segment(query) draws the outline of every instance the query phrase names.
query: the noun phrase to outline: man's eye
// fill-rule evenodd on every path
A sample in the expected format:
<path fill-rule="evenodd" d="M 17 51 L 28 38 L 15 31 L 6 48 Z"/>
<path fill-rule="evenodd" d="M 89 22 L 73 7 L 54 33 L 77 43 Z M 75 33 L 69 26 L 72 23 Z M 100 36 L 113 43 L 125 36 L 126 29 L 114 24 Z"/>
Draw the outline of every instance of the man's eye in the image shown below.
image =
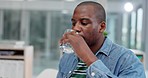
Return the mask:
<path fill-rule="evenodd" d="M 75 26 L 76 23 L 72 23 L 72 26 Z"/>
<path fill-rule="evenodd" d="M 86 26 L 88 23 L 81 22 L 82 25 Z"/>

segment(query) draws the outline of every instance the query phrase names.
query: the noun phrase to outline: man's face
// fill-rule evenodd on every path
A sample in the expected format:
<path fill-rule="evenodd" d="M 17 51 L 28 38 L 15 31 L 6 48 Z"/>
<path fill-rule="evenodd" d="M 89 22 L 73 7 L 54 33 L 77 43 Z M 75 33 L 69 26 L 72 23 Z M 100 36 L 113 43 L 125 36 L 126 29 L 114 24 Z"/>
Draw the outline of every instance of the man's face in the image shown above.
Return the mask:
<path fill-rule="evenodd" d="M 96 19 L 96 16 L 94 11 L 95 11 L 93 6 L 89 5 L 85 6 L 87 5 L 81 5 L 83 6 L 79 6 L 75 9 L 72 19 L 72 29 L 76 30 L 84 39 L 88 45 L 90 47 L 94 45 L 95 45 L 95 44 L 99 39 L 100 35 L 99 31 L 100 27 L 99 20 Z"/>

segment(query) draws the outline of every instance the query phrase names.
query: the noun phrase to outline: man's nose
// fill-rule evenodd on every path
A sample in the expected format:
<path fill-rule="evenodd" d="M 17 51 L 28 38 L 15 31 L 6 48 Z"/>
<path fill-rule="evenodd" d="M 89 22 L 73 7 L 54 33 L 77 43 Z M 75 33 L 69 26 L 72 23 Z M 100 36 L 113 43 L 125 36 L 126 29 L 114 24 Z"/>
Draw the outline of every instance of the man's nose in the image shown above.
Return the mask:
<path fill-rule="evenodd" d="M 76 31 L 76 32 L 80 32 L 81 30 L 81 26 L 78 24 L 75 25 L 75 27 L 74 25 L 72 29 Z"/>

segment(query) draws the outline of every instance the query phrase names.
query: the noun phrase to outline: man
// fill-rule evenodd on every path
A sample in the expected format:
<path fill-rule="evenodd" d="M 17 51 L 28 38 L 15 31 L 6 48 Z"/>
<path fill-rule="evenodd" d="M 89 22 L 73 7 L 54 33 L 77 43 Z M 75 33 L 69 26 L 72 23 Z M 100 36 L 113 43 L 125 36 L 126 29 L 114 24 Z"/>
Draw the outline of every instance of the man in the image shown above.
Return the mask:
<path fill-rule="evenodd" d="M 57 77 L 58 78 L 146 78 L 143 66 L 137 57 L 129 50 L 114 43 L 102 34 L 106 28 L 106 22 L 105 24 L 106 19 L 106 16 L 105 11 L 101 4 L 94 2 L 90 1 L 86 1 L 81 3 L 75 8 L 71 21 L 72 21 L 72 28 L 74 31 L 64 34 L 63 38 L 60 41 L 60 43 L 70 43 L 75 53 L 69 53 L 71 54 L 64 53 L 60 61 L 59 67 L 59 71 Z"/>

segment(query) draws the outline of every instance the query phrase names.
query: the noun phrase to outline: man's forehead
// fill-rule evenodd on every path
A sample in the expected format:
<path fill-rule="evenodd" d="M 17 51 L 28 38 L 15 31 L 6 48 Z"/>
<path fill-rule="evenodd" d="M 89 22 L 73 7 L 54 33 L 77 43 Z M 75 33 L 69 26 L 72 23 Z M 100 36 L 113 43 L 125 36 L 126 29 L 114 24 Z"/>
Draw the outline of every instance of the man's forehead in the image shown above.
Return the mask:
<path fill-rule="evenodd" d="M 73 20 L 87 20 L 92 18 L 94 16 L 87 14 L 89 13 L 83 12 L 79 13 L 74 13 L 72 17 Z"/>
<path fill-rule="evenodd" d="M 94 10 L 90 8 L 91 9 L 84 7 L 86 8 L 80 8 L 75 10 L 72 17 L 72 18 L 76 19 L 74 18 L 80 18 L 78 19 L 85 18 L 91 18 L 95 16 L 95 14 Z"/>
<path fill-rule="evenodd" d="M 86 15 L 90 15 L 95 14 L 95 7 L 91 5 L 83 5 L 76 7 L 76 9 L 74 11 L 73 15 L 78 14 L 79 15 L 83 15 L 81 16 Z"/>
<path fill-rule="evenodd" d="M 89 8 L 87 9 L 92 8 L 92 9 L 96 7 L 94 5 L 86 4 L 85 5 L 81 5 L 77 6 L 75 10 L 80 9 L 87 8 Z"/>

